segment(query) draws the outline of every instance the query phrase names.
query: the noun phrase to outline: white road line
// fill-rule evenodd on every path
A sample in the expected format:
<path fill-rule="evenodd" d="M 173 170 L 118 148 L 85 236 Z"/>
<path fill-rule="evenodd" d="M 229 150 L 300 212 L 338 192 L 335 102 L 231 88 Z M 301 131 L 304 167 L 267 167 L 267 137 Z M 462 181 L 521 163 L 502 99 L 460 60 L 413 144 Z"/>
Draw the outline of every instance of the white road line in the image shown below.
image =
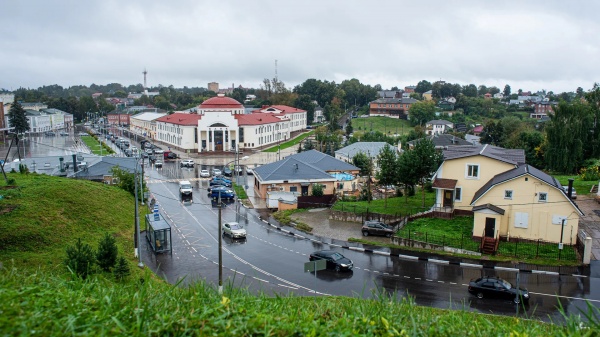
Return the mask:
<path fill-rule="evenodd" d="M 546 296 L 553 297 L 557 297 L 575 300 L 589 301 L 592 302 L 600 302 L 600 300 L 594 299 L 590 299 L 575 297 L 566 296 L 562 295 L 549 294 L 533 292 L 528 292 L 531 294 Z"/>

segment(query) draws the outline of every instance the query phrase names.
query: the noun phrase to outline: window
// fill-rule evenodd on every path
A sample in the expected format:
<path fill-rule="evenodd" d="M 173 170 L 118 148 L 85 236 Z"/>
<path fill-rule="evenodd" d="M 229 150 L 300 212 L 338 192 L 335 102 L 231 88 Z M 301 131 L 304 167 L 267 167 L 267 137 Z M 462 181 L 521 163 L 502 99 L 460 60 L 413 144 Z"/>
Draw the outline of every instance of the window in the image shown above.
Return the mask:
<path fill-rule="evenodd" d="M 504 198 L 507 199 L 512 199 L 513 193 L 513 191 L 511 190 L 505 190 L 505 193 Z"/>
<path fill-rule="evenodd" d="M 462 199 L 462 188 L 458 187 L 459 188 L 455 188 L 455 200 L 457 201 L 461 201 Z"/>
<path fill-rule="evenodd" d="M 479 165 L 469 164 L 467 166 L 467 178 L 479 178 Z"/>
<path fill-rule="evenodd" d="M 537 200 L 540 202 L 546 202 L 547 200 L 547 193 L 543 192 L 540 192 L 538 195 L 539 199 Z"/>
<path fill-rule="evenodd" d="M 290 192 L 297 192 L 297 186 L 290 186 Z"/>

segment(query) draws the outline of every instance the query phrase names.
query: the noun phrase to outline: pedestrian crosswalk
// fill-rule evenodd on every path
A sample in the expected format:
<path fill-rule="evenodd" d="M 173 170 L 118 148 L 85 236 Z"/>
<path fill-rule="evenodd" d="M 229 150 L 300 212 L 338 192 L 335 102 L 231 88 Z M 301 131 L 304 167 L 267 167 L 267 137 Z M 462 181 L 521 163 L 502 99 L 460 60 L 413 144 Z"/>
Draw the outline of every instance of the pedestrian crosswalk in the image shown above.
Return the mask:
<path fill-rule="evenodd" d="M 146 181 L 146 184 L 164 183 L 169 182 L 179 182 L 184 180 L 192 182 L 195 181 L 201 181 L 205 180 L 207 181 L 211 179 L 209 178 L 174 178 L 172 179 L 150 179 Z"/>

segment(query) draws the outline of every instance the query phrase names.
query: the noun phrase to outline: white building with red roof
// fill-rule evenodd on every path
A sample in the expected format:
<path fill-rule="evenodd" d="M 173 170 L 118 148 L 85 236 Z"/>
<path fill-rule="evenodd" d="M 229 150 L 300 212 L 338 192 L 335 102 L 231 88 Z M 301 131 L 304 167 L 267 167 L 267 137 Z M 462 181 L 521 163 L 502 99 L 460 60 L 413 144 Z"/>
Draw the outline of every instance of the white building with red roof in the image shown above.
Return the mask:
<path fill-rule="evenodd" d="M 306 129 L 306 111 L 283 105 L 264 106 L 247 114 L 243 105 L 235 99 L 220 94 L 203 102 L 194 113 L 178 112 L 157 120 L 158 134 L 159 140 L 185 150 L 191 150 L 199 152 L 220 152 L 259 148 L 290 139 L 290 133 Z M 195 130 L 193 136 L 189 133 L 179 134 L 176 130 L 183 130 L 182 122 L 189 129 L 193 123 Z M 185 148 L 177 143 L 187 144 Z M 190 137 L 186 142 L 183 137 Z M 181 118 L 177 116 L 190 116 Z"/>
<path fill-rule="evenodd" d="M 156 124 L 156 139 L 168 145 L 168 146 L 177 148 L 187 152 L 194 152 L 198 151 L 197 130 L 198 121 L 201 116 L 194 114 L 175 113 L 173 114 L 164 116 L 155 120 Z"/>

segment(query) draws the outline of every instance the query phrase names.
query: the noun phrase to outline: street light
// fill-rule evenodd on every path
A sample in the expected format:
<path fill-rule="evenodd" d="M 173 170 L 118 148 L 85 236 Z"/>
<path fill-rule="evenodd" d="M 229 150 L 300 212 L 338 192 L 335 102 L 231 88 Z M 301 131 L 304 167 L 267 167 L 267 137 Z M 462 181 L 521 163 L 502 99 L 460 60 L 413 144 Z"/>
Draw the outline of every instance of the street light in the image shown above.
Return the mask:
<path fill-rule="evenodd" d="M 138 267 L 143 268 L 144 266 L 141 255 L 140 234 L 139 216 L 138 203 L 138 184 L 136 174 L 137 176 L 137 166 L 138 164 L 136 160 L 136 164 L 134 174 L 134 181 L 135 213 L 135 219 L 136 241 L 136 247 L 135 252 L 138 258 L 139 258 Z"/>

